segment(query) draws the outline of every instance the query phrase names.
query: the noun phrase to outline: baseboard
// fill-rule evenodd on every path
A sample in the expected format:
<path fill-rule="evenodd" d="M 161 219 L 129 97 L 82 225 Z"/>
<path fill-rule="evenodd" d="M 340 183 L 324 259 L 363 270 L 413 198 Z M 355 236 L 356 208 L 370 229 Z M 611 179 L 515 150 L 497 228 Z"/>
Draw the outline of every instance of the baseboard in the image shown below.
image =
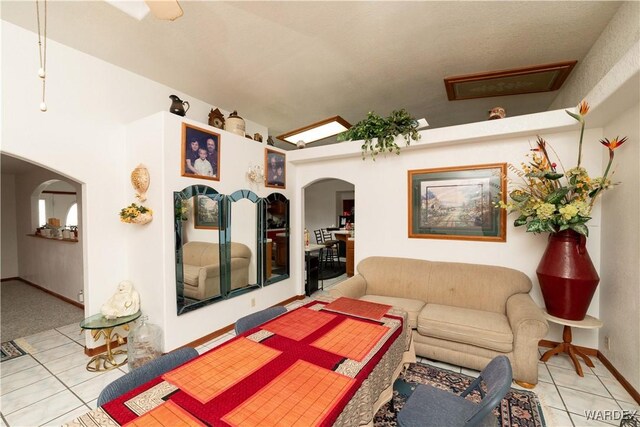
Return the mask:
<path fill-rule="evenodd" d="M 11 280 L 17 280 L 34 287 L 44 292 L 65 302 L 84 310 L 84 306 L 83 304 L 61 295 L 54 292 L 41 286 L 27 280 L 19 277 L 12 279 L 2 279 L 2 281 Z"/>
<path fill-rule="evenodd" d="M 85 355 L 92 357 L 101 353 L 103 353 L 107 351 L 107 347 L 105 342 L 105 344 L 94 348 L 88 348 L 85 344 L 84 351 Z M 119 344 L 117 340 L 112 341 L 111 344 L 111 348 L 114 349 L 119 346 L 126 345 L 127 341 L 127 337 L 123 337 L 124 341 L 122 344 Z"/>
<path fill-rule="evenodd" d="M 224 327 L 180 347 L 192 347 L 194 348 L 199 346 L 214 339 L 231 331 L 234 330 L 234 324 L 231 324 Z M 273 306 L 285 306 L 297 300 L 301 300 L 305 298 L 305 295 L 297 295 L 280 302 Z"/>
<path fill-rule="evenodd" d="M 636 402 L 636 403 L 640 404 L 640 394 L 624 377 L 613 365 L 605 356 L 604 354 L 598 351 L 597 357 L 607 368 L 612 374 L 621 384 L 625 389 L 633 398 Z"/>
<path fill-rule="evenodd" d="M 4 278 L 0 279 L 0 283 L 1 282 L 16 280 L 22 280 L 18 277 L 12 277 L 8 278 Z"/>
<path fill-rule="evenodd" d="M 636 390 L 601 352 L 596 349 L 586 347 L 576 346 L 580 351 L 589 356 L 593 356 L 598 358 L 614 377 L 619 382 L 638 404 L 640 404 L 640 393 Z M 557 342 L 546 340 L 540 340 L 538 344 L 539 346 L 552 348 L 560 344 Z"/>

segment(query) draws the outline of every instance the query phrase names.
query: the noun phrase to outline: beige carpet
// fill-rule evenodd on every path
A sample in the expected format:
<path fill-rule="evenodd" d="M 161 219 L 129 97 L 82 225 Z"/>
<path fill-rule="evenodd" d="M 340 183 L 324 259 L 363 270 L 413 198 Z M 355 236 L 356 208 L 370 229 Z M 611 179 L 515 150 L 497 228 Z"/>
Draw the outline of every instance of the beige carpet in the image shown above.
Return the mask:
<path fill-rule="evenodd" d="M 81 321 L 84 317 L 84 311 L 79 308 L 52 296 L 34 287 L 17 280 L 13 280 L 0 283 L 0 297 L 1 301 L 0 322 L 0 340 L 3 342 L 30 335 Z"/>

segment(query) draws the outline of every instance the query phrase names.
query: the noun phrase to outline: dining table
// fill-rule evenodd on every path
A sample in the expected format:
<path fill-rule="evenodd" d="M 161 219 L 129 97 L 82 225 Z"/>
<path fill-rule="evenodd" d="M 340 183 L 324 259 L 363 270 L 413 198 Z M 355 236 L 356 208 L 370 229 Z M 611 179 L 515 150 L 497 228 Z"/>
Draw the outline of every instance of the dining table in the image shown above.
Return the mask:
<path fill-rule="evenodd" d="M 312 300 L 304 300 L 299 307 L 291 309 L 282 315 L 231 339 L 168 372 L 77 418 L 66 425 L 87 427 L 134 426 L 160 425 L 227 426 L 350 426 L 372 425 L 374 416 L 378 409 L 391 398 L 393 383 L 403 368 L 415 359 L 406 312 L 392 306 L 343 297 L 336 298 L 324 295 Z"/>

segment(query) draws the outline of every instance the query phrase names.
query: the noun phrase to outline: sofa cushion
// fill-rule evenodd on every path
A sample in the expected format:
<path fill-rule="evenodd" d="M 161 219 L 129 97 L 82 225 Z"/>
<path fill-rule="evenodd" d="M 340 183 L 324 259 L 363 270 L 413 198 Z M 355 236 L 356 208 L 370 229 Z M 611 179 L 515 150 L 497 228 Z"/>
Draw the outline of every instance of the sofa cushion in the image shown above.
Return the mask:
<path fill-rule="evenodd" d="M 418 315 L 425 305 L 424 301 L 412 299 L 394 297 L 375 295 L 365 295 L 359 299 L 382 304 L 385 304 L 401 308 L 408 313 L 408 324 L 410 328 L 414 329 L 417 327 L 418 319 Z"/>
<path fill-rule="evenodd" d="M 513 348 L 513 334 L 506 315 L 497 313 L 436 304 L 427 304 L 418 315 L 418 332 L 423 335 L 472 345 L 502 352 L 510 352 Z"/>

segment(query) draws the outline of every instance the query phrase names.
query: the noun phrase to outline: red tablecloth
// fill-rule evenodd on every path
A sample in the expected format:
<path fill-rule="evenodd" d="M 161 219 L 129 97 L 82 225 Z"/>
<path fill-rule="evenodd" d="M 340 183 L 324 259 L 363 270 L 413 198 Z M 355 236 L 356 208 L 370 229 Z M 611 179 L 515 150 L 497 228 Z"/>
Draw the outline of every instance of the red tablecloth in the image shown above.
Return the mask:
<path fill-rule="evenodd" d="M 313 301 L 240 336 L 228 341 L 174 370 L 145 384 L 78 419 L 84 425 L 92 425 L 88 420 L 93 418 L 96 423 L 108 424 L 106 420 L 95 421 L 102 417 L 121 425 L 134 422 L 138 425 L 145 425 L 142 419 L 153 411 L 162 415 L 151 419 L 156 425 L 176 425 L 174 421 L 164 424 L 159 419 L 175 420 L 182 413 L 186 413 L 187 421 L 219 426 L 264 426 L 286 421 L 286 425 L 332 425 L 363 382 L 369 375 L 389 348 L 403 332 L 402 317 L 385 314 L 379 321 L 323 309 L 327 303 L 322 301 Z M 295 324 L 289 320 L 309 322 L 300 324 L 303 334 L 294 333 Z"/>

